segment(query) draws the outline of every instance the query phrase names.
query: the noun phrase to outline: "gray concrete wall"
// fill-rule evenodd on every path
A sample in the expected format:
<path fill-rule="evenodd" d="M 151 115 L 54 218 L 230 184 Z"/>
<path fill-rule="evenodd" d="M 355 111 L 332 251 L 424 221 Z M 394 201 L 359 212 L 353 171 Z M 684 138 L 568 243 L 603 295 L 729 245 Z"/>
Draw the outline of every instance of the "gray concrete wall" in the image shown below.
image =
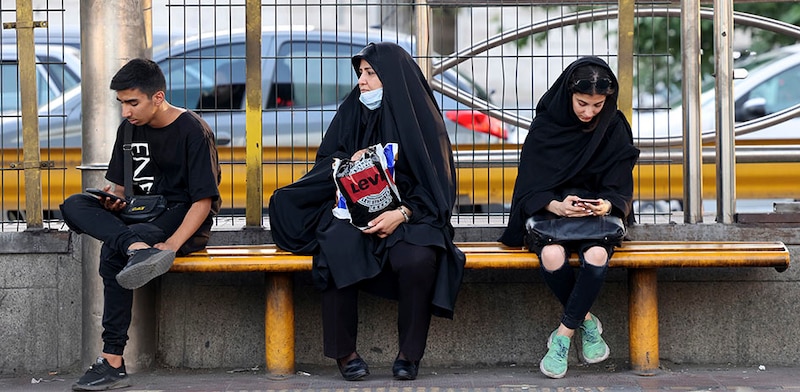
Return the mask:
<path fill-rule="evenodd" d="M 782 273 L 766 268 L 720 269 L 665 269 L 659 270 L 660 358 L 675 362 L 798 365 L 800 358 L 785 353 L 800 351 L 800 339 L 793 329 L 800 321 L 795 304 L 800 295 L 800 268 L 795 266 Z M 81 309 L 79 236 L 58 232 L 39 233 L 0 233 L 0 374 L 74 369 L 80 365 Z M 196 368 L 264 367 L 264 273 L 223 274 L 169 273 L 157 281 L 158 363 L 168 366 Z M 545 339 L 558 322 L 559 306 L 543 284 L 538 271 L 467 271 L 459 297 L 454 321 L 434 318 L 425 361 L 430 364 L 513 364 L 532 367 L 545 353 Z M 630 231 L 633 239 L 738 240 L 780 240 L 790 245 L 792 261 L 800 260 L 800 234 L 795 227 L 750 227 L 707 224 L 637 226 Z M 397 352 L 395 303 L 363 294 L 358 351 L 372 363 L 389 365 Z M 309 273 L 295 275 L 296 342 L 298 364 L 330 364 L 321 352 L 320 296 L 312 286 Z M 593 310 L 604 323 L 606 338 L 616 359 L 628 358 L 627 271 L 611 270 L 605 287 Z M 270 242 L 269 231 L 215 231 L 212 244 Z M 500 228 L 457 228 L 458 241 L 497 238 Z"/>
<path fill-rule="evenodd" d="M 56 371 L 77 366 L 81 358 L 81 266 L 79 249 L 80 239 L 66 232 L 50 231 L 17 233 L 0 233 L 0 374 L 19 374 L 36 371 Z"/>

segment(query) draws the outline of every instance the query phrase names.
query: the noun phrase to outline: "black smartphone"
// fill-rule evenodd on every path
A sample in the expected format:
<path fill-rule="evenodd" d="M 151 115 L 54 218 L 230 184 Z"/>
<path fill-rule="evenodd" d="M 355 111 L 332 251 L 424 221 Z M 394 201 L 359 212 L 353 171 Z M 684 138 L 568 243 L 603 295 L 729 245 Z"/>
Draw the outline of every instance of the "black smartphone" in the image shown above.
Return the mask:
<path fill-rule="evenodd" d="M 116 195 L 102 190 L 97 188 L 87 188 L 85 191 L 89 193 L 97 196 L 109 198 L 112 202 L 114 202 L 118 200 L 124 202 L 126 202 L 126 200 Z"/>

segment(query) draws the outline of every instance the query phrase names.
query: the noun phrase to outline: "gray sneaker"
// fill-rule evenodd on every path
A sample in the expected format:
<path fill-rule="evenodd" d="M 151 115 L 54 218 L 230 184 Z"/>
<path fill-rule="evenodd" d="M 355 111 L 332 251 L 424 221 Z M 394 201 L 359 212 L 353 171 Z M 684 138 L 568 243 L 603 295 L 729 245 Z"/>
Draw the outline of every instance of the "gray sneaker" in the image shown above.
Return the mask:
<path fill-rule="evenodd" d="M 173 263 L 175 256 L 175 252 L 170 250 L 162 250 L 155 248 L 147 248 L 134 251 L 128 260 L 127 264 L 116 276 L 118 283 L 124 288 L 132 290 L 143 286 L 154 278 L 167 272 Z"/>

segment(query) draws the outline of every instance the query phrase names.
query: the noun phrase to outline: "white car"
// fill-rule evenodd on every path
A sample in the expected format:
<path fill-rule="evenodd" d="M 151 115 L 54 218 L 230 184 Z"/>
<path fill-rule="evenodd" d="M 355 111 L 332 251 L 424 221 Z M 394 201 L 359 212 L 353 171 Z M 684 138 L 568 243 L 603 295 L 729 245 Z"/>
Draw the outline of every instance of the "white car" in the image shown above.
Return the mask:
<path fill-rule="evenodd" d="M 753 55 L 742 61 L 734 64 L 735 68 L 743 68 L 747 70 L 746 78 L 734 81 L 733 95 L 734 99 L 735 120 L 737 124 L 752 120 L 784 110 L 800 104 L 800 45 L 792 45 L 762 54 Z M 676 138 L 682 136 L 682 107 L 679 103 L 668 109 L 638 109 L 633 117 L 632 122 L 635 137 L 642 141 L 653 138 L 671 137 Z M 800 118 L 795 118 L 758 131 L 737 136 L 736 141 L 747 141 L 751 144 L 770 143 L 780 140 L 789 142 L 800 139 Z M 712 83 L 701 96 L 701 125 L 704 136 L 714 134 L 716 107 L 714 87 Z"/>

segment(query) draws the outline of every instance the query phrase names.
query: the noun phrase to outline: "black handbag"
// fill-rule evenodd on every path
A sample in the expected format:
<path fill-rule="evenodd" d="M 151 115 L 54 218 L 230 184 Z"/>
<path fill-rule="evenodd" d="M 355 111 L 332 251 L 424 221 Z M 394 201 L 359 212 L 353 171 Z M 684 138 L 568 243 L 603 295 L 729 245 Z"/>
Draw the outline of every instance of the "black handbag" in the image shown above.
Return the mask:
<path fill-rule="evenodd" d="M 132 150 L 131 146 L 133 125 L 126 122 L 124 133 L 123 156 L 124 154 L 124 184 L 127 203 L 126 207 L 120 212 L 120 218 L 125 222 L 129 224 L 136 223 L 144 223 L 153 221 L 167 209 L 167 199 L 162 195 L 133 195 L 132 184 Z"/>
<path fill-rule="evenodd" d="M 120 212 L 120 217 L 127 223 L 144 223 L 153 221 L 167 209 L 167 199 L 162 195 L 139 195 L 127 198 L 127 204 L 124 210 Z"/>
<path fill-rule="evenodd" d="M 619 244 L 626 234 L 626 228 L 621 218 L 610 215 L 603 216 L 565 217 L 550 219 L 540 216 L 534 216 L 527 219 L 526 224 L 527 235 L 526 240 L 529 247 L 534 244 L 541 246 L 554 243 L 573 241 L 597 241 L 609 244 Z"/>

